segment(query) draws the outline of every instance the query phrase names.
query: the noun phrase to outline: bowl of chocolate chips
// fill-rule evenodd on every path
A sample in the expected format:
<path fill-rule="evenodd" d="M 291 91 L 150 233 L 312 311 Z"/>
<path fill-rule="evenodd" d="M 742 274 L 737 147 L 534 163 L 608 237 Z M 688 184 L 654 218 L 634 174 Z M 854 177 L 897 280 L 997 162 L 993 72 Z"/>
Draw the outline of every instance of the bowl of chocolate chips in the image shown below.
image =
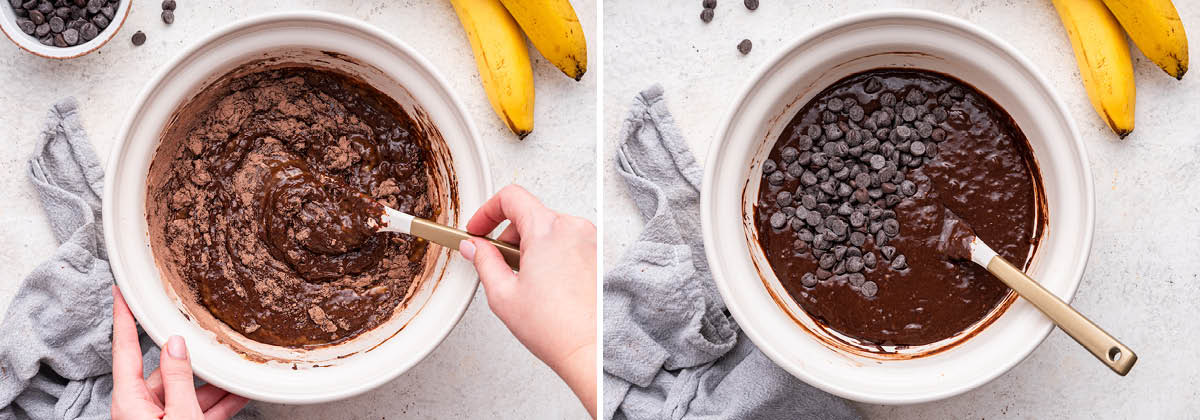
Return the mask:
<path fill-rule="evenodd" d="M 88 54 L 106 44 L 117 32 L 127 16 L 130 6 L 130 0 L 6 0 L 4 5 L 0 5 L 0 30 L 19 47 L 38 56 L 61 59 L 73 58 Z"/>
<path fill-rule="evenodd" d="M 848 17 L 812 31 L 764 65 L 735 102 L 709 153 L 702 193 L 702 219 L 707 257 L 728 309 L 759 348 L 788 372 L 823 390 L 857 401 L 891 404 L 915 403 L 950 397 L 982 385 L 1019 363 L 1048 335 L 1054 324 L 987 272 L 946 249 L 953 238 L 953 220 L 967 221 L 979 236 L 1061 298 L 1069 301 L 1080 282 L 1090 249 L 1094 215 L 1093 185 L 1082 141 L 1065 107 L 1030 63 L 1005 42 L 964 21 L 929 11 L 879 11 Z"/>

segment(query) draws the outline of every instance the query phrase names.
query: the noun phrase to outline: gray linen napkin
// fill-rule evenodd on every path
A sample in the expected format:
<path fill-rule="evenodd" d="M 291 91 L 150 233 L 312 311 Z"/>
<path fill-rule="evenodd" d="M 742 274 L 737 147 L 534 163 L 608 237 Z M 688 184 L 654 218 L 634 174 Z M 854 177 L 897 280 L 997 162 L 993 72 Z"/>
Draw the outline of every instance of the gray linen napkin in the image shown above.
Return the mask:
<path fill-rule="evenodd" d="M 0 408 L 0 419 L 108 419 L 110 415 L 112 385 L 111 368 L 112 301 L 110 287 L 113 283 L 103 239 L 101 208 L 103 170 L 81 124 L 77 102 L 71 97 L 52 106 L 30 165 L 30 177 L 38 192 L 59 246 L 47 259 L 30 273 L 18 291 L 0 324 Z M 159 349 L 142 333 L 143 373 L 149 373 L 158 367 Z"/>
<path fill-rule="evenodd" d="M 604 280 L 604 419 L 685 419 L 798 418 L 855 419 L 860 417 L 845 401 L 811 387 L 782 370 L 756 348 L 728 314 L 707 266 L 699 225 L 699 190 L 703 174 L 666 107 L 661 87 L 656 85 L 638 95 L 622 128 L 616 159 L 618 168 L 645 223 L 644 231 Z"/>

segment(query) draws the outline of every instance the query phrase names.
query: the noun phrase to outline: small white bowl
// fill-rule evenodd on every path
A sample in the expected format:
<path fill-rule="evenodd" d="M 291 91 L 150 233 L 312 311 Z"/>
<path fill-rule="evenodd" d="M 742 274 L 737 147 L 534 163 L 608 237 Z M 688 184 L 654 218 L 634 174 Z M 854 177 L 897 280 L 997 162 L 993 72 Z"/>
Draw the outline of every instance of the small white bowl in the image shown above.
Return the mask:
<path fill-rule="evenodd" d="M 752 217 L 763 163 L 783 128 L 808 100 L 831 84 L 854 73 L 881 67 L 907 67 L 937 71 L 965 81 L 991 97 L 1012 116 L 1030 141 L 1043 181 L 1049 223 L 1028 272 L 1059 297 L 1069 300 L 1079 285 L 1091 248 L 1094 214 L 1094 188 L 1082 141 L 1065 107 L 1027 59 L 1008 44 L 965 21 L 932 12 L 891 10 L 854 15 L 815 29 L 790 45 L 760 69 L 735 100 L 709 152 L 702 189 L 701 217 L 707 256 L 719 289 L 731 313 L 754 343 L 780 366 L 806 382 L 831 393 L 856 401 L 887 404 L 917 403 L 951 397 L 979 386 L 1006 372 L 1035 350 L 1054 325 L 1028 302 L 1020 299 L 960 336 L 913 358 L 868 357 L 818 339 L 816 324 L 788 295 L 771 269 L 757 241 Z"/>
<path fill-rule="evenodd" d="M 297 12 L 262 16 L 237 22 L 202 39 L 159 70 L 132 105 L 108 163 L 103 202 L 105 239 L 114 276 L 139 323 L 159 346 L 172 335 L 182 335 L 188 343 L 194 370 L 199 377 L 233 393 L 257 400 L 293 404 L 322 402 L 350 397 L 381 385 L 408 370 L 436 348 L 463 315 L 479 283 L 472 267 L 443 248 L 433 245 L 426 278 L 416 286 L 404 309 L 380 326 L 346 342 L 312 350 L 289 349 L 252 342 L 226 327 L 207 330 L 192 320 L 209 314 L 190 310 L 165 280 L 154 259 L 146 215 L 147 174 L 162 134 L 176 110 L 221 75 L 250 62 L 296 63 L 350 73 L 397 100 L 417 122 L 427 121 L 441 134 L 445 149 L 433 165 L 450 193 L 442 197 L 447 222 L 463 226 L 467 216 L 482 204 L 492 191 L 485 150 L 465 107 L 430 63 L 395 37 L 360 21 L 322 12 Z M 218 336 L 253 351 L 251 358 L 218 341 Z"/>
<path fill-rule="evenodd" d="M 24 32 L 17 26 L 15 12 L 9 4 L 0 4 L 0 30 L 15 44 L 22 49 L 38 56 L 57 59 L 68 59 L 82 56 L 98 49 L 112 39 L 120 29 L 126 19 L 133 0 L 121 0 L 114 15 L 114 19 L 96 37 L 89 41 L 65 48 L 44 45 L 35 37 Z"/>

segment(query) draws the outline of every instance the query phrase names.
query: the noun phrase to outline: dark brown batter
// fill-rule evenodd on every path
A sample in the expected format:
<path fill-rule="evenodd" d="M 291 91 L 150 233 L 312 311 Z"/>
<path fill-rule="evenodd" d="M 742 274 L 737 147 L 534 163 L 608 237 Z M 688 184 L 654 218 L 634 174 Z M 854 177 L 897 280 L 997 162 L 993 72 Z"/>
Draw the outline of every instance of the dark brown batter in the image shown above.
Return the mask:
<path fill-rule="evenodd" d="M 853 75 L 833 84 L 806 104 L 782 133 L 764 166 L 778 166 L 770 175 L 764 171 L 755 214 L 758 237 L 771 267 L 793 299 L 810 315 L 829 328 L 853 338 L 880 345 L 923 345 L 951 337 L 981 320 L 1008 296 L 1010 290 L 986 271 L 964 258 L 971 228 L 1002 256 L 1022 267 L 1030 258 L 1046 220 L 1039 176 L 1026 138 L 1009 116 L 994 102 L 968 85 L 944 75 L 920 70 L 880 69 Z M 859 246 L 846 242 L 828 244 L 820 251 L 811 239 L 814 233 L 829 232 L 821 219 L 834 214 L 842 203 L 849 203 L 855 212 L 877 214 L 859 227 L 849 226 L 848 233 L 861 232 Z M 862 267 L 856 282 L 840 256 L 836 268 L 822 270 L 820 258 L 840 247 L 879 257 L 874 267 Z M 835 184 L 832 195 L 821 192 L 822 181 L 810 186 L 814 173 L 830 165 L 813 158 L 820 151 L 826 157 L 839 156 L 854 173 L 866 173 L 865 177 L 824 175 Z M 884 154 L 908 186 L 882 183 L 870 157 Z M 829 128 L 819 142 L 805 135 L 832 125 L 843 143 L 851 130 L 860 148 L 829 147 Z M 890 217 L 899 222 L 898 235 L 885 235 L 875 223 Z M 884 259 L 877 237 L 893 248 L 899 264 Z M 827 205 L 806 209 L 799 199 L 807 195 Z M 905 141 L 893 133 L 902 125 L 913 128 L 903 130 Z M 893 95 L 884 107 L 880 99 L 889 92 Z M 803 276 L 822 271 L 824 279 Z M 872 146 L 865 144 L 869 135 L 877 140 Z M 804 222 L 812 212 L 816 225 Z M 806 216 L 796 221 L 788 213 Z M 964 224 L 952 223 L 960 217 Z"/>
<path fill-rule="evenodd" d="M 218 319 L 254 341 L 281 346 L 325 345 L 347 340 L 386 321 L 401 306 L 415 277 L 421 274 L 427 243 L 396 233 L 377 234 L 367 227 L 368 209 L 378 202 L 421 217 L 432 218 L 441 210 L 430 192 L 429 141 L 397 102 L 369 86 L 339 73 L 303 68 L 287 68 L 260 71 L 214 83 L 197 97 L 217 98 L 189 120 L 193 127 L 177 138 L 164 138 L 164 142 L 182 142 L 173 156 L 156 156 L 153 166 L 168 165 L 160 177 L 151 176 L 147 202 L 150 227 L 161 231 L 166 250 L 155 249 L 160 264 L 179 275 L 196 299 Z"/>

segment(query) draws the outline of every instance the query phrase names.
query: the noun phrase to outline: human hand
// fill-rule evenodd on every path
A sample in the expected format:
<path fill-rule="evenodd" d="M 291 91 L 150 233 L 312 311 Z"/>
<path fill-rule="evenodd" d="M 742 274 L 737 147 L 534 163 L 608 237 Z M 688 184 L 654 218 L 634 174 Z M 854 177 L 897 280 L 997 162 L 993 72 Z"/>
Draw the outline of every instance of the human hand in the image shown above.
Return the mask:
<path fill-rule="evenodd" d="M 161 354 L 160 367 L 152 373 L 149 379 L 143 379 L 142 357 L 135 321 L 118 288 L 113 285 L 113 343 L 112 348 L 113 370 L 113 386 L 111 415 L 114 420 L 133 419 L 229 419 L 247 404 L 247 399 L 227 392 L 210 384 L 195 389 L 186 346 L 181 336 L 171 336 Z"/>
<path fill-rule="evenodd" d="M 497 239 L 519 245 L 521 252 L 520 273 L 513 273 L 495 246 L 482 239 L 471 239 L 460 244 L 460 252 L 474 264 L 479 274 L 491 309 L 523 345 L 558 374 L 572 389 L 594 417 L 596 401 L 596 227 L 586 219 L 558 213 L 547 208 L 535 197 L 519 186 L 509 185 L 488 200 L 467 223 L 467 232 L 484 236 L 506 219 L 512 223 Z"/>

